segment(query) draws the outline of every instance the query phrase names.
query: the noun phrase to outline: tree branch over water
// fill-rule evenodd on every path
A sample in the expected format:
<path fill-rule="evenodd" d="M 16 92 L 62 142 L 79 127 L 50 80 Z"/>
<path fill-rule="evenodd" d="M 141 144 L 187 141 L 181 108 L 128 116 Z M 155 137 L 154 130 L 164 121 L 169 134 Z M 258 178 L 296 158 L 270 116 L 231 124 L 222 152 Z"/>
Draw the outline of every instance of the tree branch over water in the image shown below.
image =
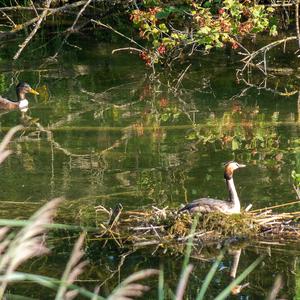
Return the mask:
<path fill-rule="evenodd" d="M 48 10 L 51 4 L 52 0 L 48 0 L 46 3 L 45 8 L 41 15 L 40 15 L 35 27 L 34 28 L 22 44 L 18 46 L 20 47 L 16 54 L 15 54 L 13 58 L 15 61 L 19 57 L 21 53 L 33 37 L 36 33 L 40 27 L 43 20 L 46 16 L 48 12 Z"/>

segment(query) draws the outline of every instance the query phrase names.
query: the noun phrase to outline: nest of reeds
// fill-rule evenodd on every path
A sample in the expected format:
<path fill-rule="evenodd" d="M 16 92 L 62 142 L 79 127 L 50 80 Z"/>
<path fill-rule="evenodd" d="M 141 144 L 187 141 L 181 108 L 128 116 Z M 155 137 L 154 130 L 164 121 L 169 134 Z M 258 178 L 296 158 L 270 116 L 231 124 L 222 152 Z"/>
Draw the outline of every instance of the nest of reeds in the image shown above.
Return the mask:
<path fill-rule="evenodd" d="M 142 211 L 126 211 L 120 206 L 110 211 L 99 205 L 96 210 L 107 214 L 107 221 L 99 224 L 101 233 L 98 237 L 106 239 L 112 239 L 120 245 L 130 244 L 136 246 L 156 245 L 167 246 L 171 244 L 186 242 L 191 236 L 191 229 L 195 216 L 188 213 L 180 213 L 176 210 L 167 208 L 160 209 L 156 207 Z M 199 214 L 197 217 L 197 222 L 193 236 L 194 243 L 208 244 L 214 242 L 218 242 L 231 238 L 269 239 L 274 239 L 278 238 L 291 239 L 300 238 L 300 212 L 286 213 L 273 213 L 271 209 L 266 208 L 260 210 L 249 212 L 242 212 L 241 214 L 227 215 L 218 212 L 206 214 Z"/>

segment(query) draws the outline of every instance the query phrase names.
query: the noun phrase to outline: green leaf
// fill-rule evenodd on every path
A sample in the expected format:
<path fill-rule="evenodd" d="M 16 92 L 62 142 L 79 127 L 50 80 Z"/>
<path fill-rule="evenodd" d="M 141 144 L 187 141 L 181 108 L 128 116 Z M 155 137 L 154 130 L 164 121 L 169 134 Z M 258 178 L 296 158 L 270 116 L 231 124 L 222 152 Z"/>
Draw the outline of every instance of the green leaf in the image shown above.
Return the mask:
<path fill-rule="evenodd" d="M 210 8 L 212 5 L 213 4 L 209 1 L 208 1 L 204 3 L 203 6 L 205 8 Z"/>
<path fill-rule="evenodd" d="M 159 27 L 161 31 L 166 33 L 167 31 L 168 33 L 168 29 L 165 23 L 163 23 L 159 25 Z"/>
<path fill-rule="evenodd" d="M 178 9 L 172 6 L 171 6 L 169 7 L 168 7 L 161 11 L 156 14 L 156 18 L 159 19 L 163 19 L 168 18 L 169 15 L 174 12 L 178 12 Z"/>

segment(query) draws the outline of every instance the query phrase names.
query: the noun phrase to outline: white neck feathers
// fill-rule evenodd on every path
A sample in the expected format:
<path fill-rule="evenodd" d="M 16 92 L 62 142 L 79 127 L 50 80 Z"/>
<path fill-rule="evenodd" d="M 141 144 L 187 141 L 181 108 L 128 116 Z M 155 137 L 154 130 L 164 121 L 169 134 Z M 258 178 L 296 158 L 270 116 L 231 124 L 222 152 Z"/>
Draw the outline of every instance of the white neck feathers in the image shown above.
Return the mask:
<path fill-rule="evenodd" d="M 19 108 L 22 109 L 28 107 L 28 103 L 29 104 L 27 99 L 23 99 L 19 101 Z"/>
<path fill-rule="evenodd" d="M 228 187 L 229 195 L 229 199 L 233 204 L 234 208 L 239 211 L 240 211 L 240 203 L 239 199 L 234 183 L 233 178 L 226 180 L 226 182 Z"/>

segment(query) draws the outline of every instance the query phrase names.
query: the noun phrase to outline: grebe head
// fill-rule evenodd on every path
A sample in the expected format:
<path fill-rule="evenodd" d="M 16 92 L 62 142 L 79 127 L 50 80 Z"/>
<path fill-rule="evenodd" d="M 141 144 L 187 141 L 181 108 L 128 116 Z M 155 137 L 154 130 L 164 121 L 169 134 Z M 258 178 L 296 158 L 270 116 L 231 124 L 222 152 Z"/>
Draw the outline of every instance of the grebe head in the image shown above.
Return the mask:
<path fill-rule="evenodd" d="M 25 96 L 27 93 L 36 94 L 34 95 L 39 95 L 39 93 L 33 89 L 31 87 L 28 83 L 22 82 L 20 82 L 16 87 L 16 91 L 19 102 L 20 101 L 27 98 L 25 98 Z"/>
<path fill-rule="evenodd" d="M 246 165 L 237 163 L 238 162 L 231 161 L 227 163 L 226 162 L 224 173 L 224 177 L 226 180 L 230 180 L 232 178 L 234 170 L 241 168 L 246 167 Z"/>

